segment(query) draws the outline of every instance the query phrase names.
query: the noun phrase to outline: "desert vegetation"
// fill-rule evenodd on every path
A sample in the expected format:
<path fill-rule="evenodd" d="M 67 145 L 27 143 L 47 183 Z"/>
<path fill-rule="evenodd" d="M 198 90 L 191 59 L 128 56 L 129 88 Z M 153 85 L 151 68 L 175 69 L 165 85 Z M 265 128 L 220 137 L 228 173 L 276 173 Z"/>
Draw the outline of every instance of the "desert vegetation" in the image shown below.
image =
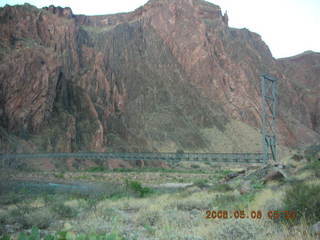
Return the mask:
<path fill-rule="evenodd" d="M 89 189 L 76 190 L 44 189 L 37 191 L 27 186 L 18 190 L 7 184 L 2 183 L 0 203 L 0 223 L 1 239 L 28 239 L 32 240 L 41 239 L 51 240 L 96 239 L 210 239 L 317 239 L 310 227 L 320 219 L 319 205 L 320 201 L 320 183 L 315 166 L 319 166 L 316 157 L 307 158 L 303 155 L 299 160 L 293 160 L 297 157 L 284 159 L 285 168 L 280 170 L 286 175 L 281 179 L 266 179 L 262 172 L 266 170 L 271 171 L 276 171 L 274 166 L 260 167 L 249 167 L 244 169 L 227 166 L 210 166 L 204 167 L 203 163 L 194 163 L 172 169 L 125 169 L 113 171 L 102 169 L 91 169 L 87 171 L 77 172 L 52 173 L 52 178 L 64 180 L 73 178 L 78 181 L 80 176 L 87 181 L 94 182 Z M 208 212 L 228 211 L 228 218 L 224 219 L 222 215 L 208 218 Z M 291 211 L 295 213 L 295 218 L 287 218 L 279 211 Z M 106 181 L 103 174 L 112 174 L 116 182 Z M 262 213 L 262 218 L 252 217 L 252 212 L 258 212 Z M 32 173 L 39 177 L 42 173 Z M 247 217 L 240 217 L 244 213 Z M 237 218 L 235 212 L 240 214 Z M 272 211 L 271 215 L 267 214 Z"/>
<path fill-rule="evenodd" d="M 222 15 L 220 7 L 201 0 L 197 1 L 169 0 L 163 1 L 152 0 L 132 13 L 91 16 L 73 14 L 71 9 L 51 6 L 40 9 L 28 4 L 0 7 L 0 154 L 29 153 L 99 152 L 244 153 L 261 152 L 261 100 L 259 75 L 267 71 L 279 79 L 277 112 L 280 116 L 277 132 L 278 151 L 281 163 L 271 163 L 266 166 L 217 164 L 212 162 L 148 163 L 142 159 L 133 164 L 117 159 L 108 160 L 68 159 L 3 159 L 0 164 L 0 240 L 91 240 L 114 239 L 127 240 L 140 239 L 145 240 L 280 239 L 315 239 L 320 231 L 320 188 L 320 147 L 315 146 L 288 154 L 294 148 L 304 148 L 306 144 L 319 142 L 319 89 L 320 54 L 312 51 L 288 58 L 275 59 L 261 36 L 248 30 L 229 27 L 227 14 Z"/>

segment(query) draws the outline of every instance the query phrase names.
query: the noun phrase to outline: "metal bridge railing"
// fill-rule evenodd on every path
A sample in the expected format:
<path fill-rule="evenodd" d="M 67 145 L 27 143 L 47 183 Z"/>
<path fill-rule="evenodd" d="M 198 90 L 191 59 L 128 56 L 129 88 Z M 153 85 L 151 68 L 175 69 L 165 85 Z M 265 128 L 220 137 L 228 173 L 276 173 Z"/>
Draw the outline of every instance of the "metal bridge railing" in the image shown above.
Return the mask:
<path fill-rule="evenodd" d="M 75 153 L 30 153 L 8 154 L 0 154 L 0 160 L 4 161 L 22 159 L 65 159 L 69 158 L 84 159 L 96 159 L 101 160 L 118 159 L 132 161 L 141 160 L 148 161 L 152 161 L 156 160 L 161 161 L 205 161 L 220 162 L 233 163 L 231 162 L 240 163 L 262 163 L 266 162 L 262 153 L 153 153 L 149 152 L 145 153 L 133 153 L 125 152 L 121 153 L 109 152 L 79 152 Z"/>

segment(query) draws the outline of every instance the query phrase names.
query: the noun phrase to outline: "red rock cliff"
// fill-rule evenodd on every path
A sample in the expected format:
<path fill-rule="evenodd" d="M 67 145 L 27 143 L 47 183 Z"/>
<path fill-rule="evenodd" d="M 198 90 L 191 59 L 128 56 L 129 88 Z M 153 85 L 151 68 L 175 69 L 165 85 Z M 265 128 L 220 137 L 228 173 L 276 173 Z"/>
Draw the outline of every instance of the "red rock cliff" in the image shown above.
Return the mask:
<path fill-rule="evenodd" d="M 260 91 L 259 74 L 267 72 L 280 78 L 279 119 L 279 132 L 281 144 L 294 147 L 319 141 L 319 66 L 320 58 L 318 53 L 306 53 L 300 56 L 278 60 L 273 58 L 269 49 L 259 35 L 246 29 L 236 29 L 228 27 L 228 16 L 222 15 L 219 7 L 201 0 L 153 0 L 131 13 L 100 16 L 74 15 L 70 9 L 51 6 L 42 10 L 28 5 L 0 8 L 0 109 L 2 140 L 2 151 L 76 151 L 80 150 L 103 151 L 157 151 L 160 143 L 174 144 L 175 148 L 214 151 L 203 134 L 204 129 L 216 128 L 222 133 L 227 131 L 227 125 L 233 118 L 255 127 L 260 127 Z M 230 140 L 229 144 L 238 144 Z M 17 148 L 19 142 L 24 144 Z"/>

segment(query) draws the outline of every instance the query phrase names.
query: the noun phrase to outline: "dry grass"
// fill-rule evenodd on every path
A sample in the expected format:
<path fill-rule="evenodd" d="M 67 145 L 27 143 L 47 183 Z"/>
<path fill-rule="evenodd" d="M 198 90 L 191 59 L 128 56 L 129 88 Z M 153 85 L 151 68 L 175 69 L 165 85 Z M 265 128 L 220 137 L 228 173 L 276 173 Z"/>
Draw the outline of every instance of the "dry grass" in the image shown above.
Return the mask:
<path fill-rule="evenodd" d="M 195 239 L 199 240 L 224 239 L 262 239 L 268 240 L 275 239 L 283 240 L 292 239 L 294 240 L 303 239 L 311 240 L 316 239 L 309 234 L 307 225 L 302 223 L 294 228 L 282 223 L 276 223 L 266 219 L 261 220 L 243 219 L 238 220 L 230 219 L 205 219 L 205 210 L 209 210 L 218 209 L 214 204 L 214 199 L 218 193 L 204 190 L 190 194 L 186 192 L 151 196 L 147 198 L 133 198 L 107 199 L 98 201 L 96 205 L 89 210 L 85 208 L 88 204 L 85 199 L 69 200 L 63 201 L 63 205 L 78 209 L 80 213 L 74 218 L 64 220 L 64 225 L 68 227 L 71 231 L 89 233 L 100 233 L 117 231 L 121 235 L 127 235 L 131 232 L 135 232 L 140 239 Z M 264 189 L 258 194 L 250 206 L 250 209 L 254 210 L 261 209 L 264 213 L 269 209 L 276 209 L 278 206 L 274 199 L 281 199 L 282 192 L 274 192 L 269 189 Z M 39 207 L 44 202 L 38 199 L 30 203 L 34 206 L 39 206 L 37 211 L 29 214 L 29 220 L 43 228 L 50 227 L 51 231 L 64 226 L 57 224 L 41 225 L 43 221 L 48 223 L 48 213 L 52 214 L 48 208 Z M 272 202 L 275 206 L 270 206 L 270 202 Z M 2 215 L 6 211 L 2 210 Z"/>
<path fill-rule="evenodd" d="M 283 207 L 282 200 L 286 191 L 295 180 L 303 180 L 308 184 L 320 185 L 320 179 L 315 177 L 309 169 L 303 169 L 304 165 L 299 162 L 294 170 L 298 172 L 292 180 L 283 185 L 276 183 L 268 184 L 257 190 L 254 195 L 246 194 L 240 195 L 238 190 L 244 180 L 240 179 L 228 184 L 233 188 L 226 191 L 221 191 L 221 187 L 217 182 L 217 172 L 223 173 L 227 168 L 215 167 L 216 171 L 209 174 L 173 173 L 164 172 L 156 173 L 115 173 L 109 175 L 118 181 L 122 181 L 127 178 L 134 179 L 150 185 L 155 183 L 170 182 L 179 182 L 181 178 L 194 182 L 198 179 L 209 179 L 209 184 L 213 183 L 220 186 L 200 188 L 196 186 L 188 187 L 180 191 L 175 191 L 168 193 L 155 193 L 143 198 L 126 195 L 116 198 L 106 197 L 102 199 L 79 198 L 65 199 L 58 199 L 60 205 L 77 210 L 77 214 L 69 218 L 64 218 L 50 211 L 52 202 L 48 202 L 42 197 L 35 198 L 27 203 L 29 207 L 34 208 L 34 212 L 28 212 L 25 216 L 27 220 L 35 225 L 40 225 L 53 219 L 53 223 L 41 226 L 51 231 L 59 231 L 64 228 L 77 233 L 106 233 L 116 232 L 127 240 L 135 239 L 152 240 L 156 239 L 161 240 L 204 240 L 223 239 L 286 240 L 296 240 L 300 239 L 315 240 L 316 238 L 310 234 L 309 227 L 304 220 L 292 227 L 288 222 L 276 222 L 269 219 L 266 215 L 269 210 L 277 210 Z M 246 219 L 206 219 L 206 210 L 241 210 L 240 207 L 247 212 L 260 210 L 264 216 L 262 220 Z M 9 217 L 13 223 L 16 216 L 9 215 L 18 209 L 19 205 L 12 204 L 10 205 L 0 206 L 0 222 Z M 97 174 L 104 177 L 110 173 Z M 231 170 L 239 170 L 237 167 Z M 73 175 L 66 173 L 68 177 Z M 205 166 L 200 164 L 200 168 Z M 222 199 L 220 203 L 217 199 Z"/>
<path fill-rule="evenodd" d="M 249 211 L 250 210 L 261 210 L 265 212 L 272 210 L 277 210 L 281 208 L 282 204 L 282 199 L 284 195 L 284 190 L 282 190 L 274 191 L 269 188 L 265 189 L 264 189 L 256 195 L 254 200 L 250 205 Z"/>
<path fill-rule="evenodd" d="M 282 234 L 281 233 L 281 238 L 278 239 L 281 240 L 315 240 L 320 239 L 316 236 L 311 234 L 310 227 L 311 226 L 307 225 L 305 220 L 301 220 L 303 221 L 299 224 L 293 227 L 288 225 L 289 224 L 283 224 L 279 225 L 280 231 Z M 270 238 L 266 239 L 269 240 L 275 239 L 270 237 Z"/>

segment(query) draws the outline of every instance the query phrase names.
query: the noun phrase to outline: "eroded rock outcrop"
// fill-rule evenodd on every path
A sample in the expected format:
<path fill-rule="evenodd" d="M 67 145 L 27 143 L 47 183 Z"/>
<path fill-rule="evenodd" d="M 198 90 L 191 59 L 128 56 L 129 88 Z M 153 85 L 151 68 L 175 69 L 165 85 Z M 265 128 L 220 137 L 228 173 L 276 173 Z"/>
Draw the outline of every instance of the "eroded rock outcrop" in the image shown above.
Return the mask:
<path fill-rule="evenodd" d="M 233 29 L 228 26 L 228 15 L 222 15 L 220 7 L 201 0 L 153 0 L 131 13 L 97 16 L 74 15 L 70 8 L 50 7 L 39 9 L 29 5 L 0 7 L 0 128 L 16 140 L 10 141 L 2 134 L 1 151 L 19 151 L 14 147 L 20 140 L 29 143 L 31 151 L 77 151 L 81 150 L 100 151 L 174 151 L 181 149 L 192 151 L 224 151 L 215 149 L 214 137 L 229 132 L 246 142 L 246 130 L 236 129 L 231 131 L 233 120 L 241 121 L 255 128 L 260 128 L 260 89 L 259 74 L 267 72 L 280 78 L 279 126 L 280 144 L 292 147 L 319 141 L 319 66 L 320 58 L 318 53 L 308 53 L 292 58 L 276 60 L 259 35 L 246 29 Z M 247 151 L 239 148 L 237 142 L 228 136 L 225 145 L 230 146 L 230 151 Z M 261 148 L 257 142 L 256 151 Z"/>

